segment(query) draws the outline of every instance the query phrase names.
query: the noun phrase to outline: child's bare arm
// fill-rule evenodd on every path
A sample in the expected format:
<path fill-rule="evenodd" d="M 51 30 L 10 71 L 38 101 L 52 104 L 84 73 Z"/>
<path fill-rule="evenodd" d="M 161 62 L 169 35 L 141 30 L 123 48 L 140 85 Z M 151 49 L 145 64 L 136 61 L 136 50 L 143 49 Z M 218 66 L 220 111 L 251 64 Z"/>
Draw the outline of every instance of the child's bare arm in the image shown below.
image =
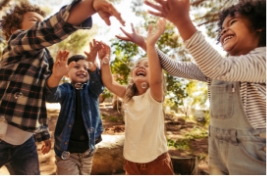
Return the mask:
<path fill-rule="evenodd" d="M 98 13 L 100 17 L 104 20 L 107 25 L 110 25 L 110 17 L 113 16 L 119 20 L 122 25 L 124 25 L 125 22 L 124 21 L 121 17 L 121 15 L 115 8 L 111 3 L 106 0 L 84 0 L 80 2 L 71 9 L 69 17 L 67 21 L 69 23 L 75 25 L 79 25 L 84 21 L 95 13 Z"/>
<path fill-rule="evenodd" d="M 162 78 L 163 80 L 162 70 L 159 58 L 155 47 L 156 43 L 159 38 L 163 33 L 165 29 L 166 25 L 166 23 L 165 19 L 160 19 L 154 31 L 152 25 L 149 26 L 148 34 L 147 39 L 147 52 L 148 58 L 149 70 L 150 74 L 149 75 L 149 79 L 151 94 L 154 99 L 159 102 L 162 102 L 163 98 L 163 84 L 162 86 L 163 81 Z"/>
<path fill-rule="evenodd" d="M 149 10 L 148 12 L 153 15 L 165 18 L 169 20 L 171 22 L 177 27 L 180 34 L 184 41 L 188 39 L 197 31 L 196 28 L 190 18 L 189 12 L 190 6 L 190 0 L 156 0 L 157 4 L 151 2 L 147 0 L 145 0 L 144 3 L 152 8 L 157 11 L 153 11 Z"/>
<path fill-rule="evenodd" d="M 111 71 L 109 63 L 110 57 L 110 47 L 107 45 L 101 42 L 102 43 L 102 47 L 100 51 L 98 53 L 101 64 L 101 73 L 102 79 L 104 86 L 105 86 L 113 93 L 121 98 L 123 98 L 125 94 L 126 90 L 126 87 L 119 84 L 118 82 L 114 81 Z"/>
<path fill-rule="evenodd" d="M 48 78 L 47 83 L 48 87 L 53 88 L 53 87 L 57 87 L 59 85 L 60 81 L 64 75 L 66 75 L 71 68 L 75 65 L 75 62 L 73 62 L 68 65 L 67 66 L 67 61 L 69 53 L 70 52 L 64 51 L 60 51 L 57 55 L 56 60 L 53 66 L 53 70 L 51 76 Z"/>

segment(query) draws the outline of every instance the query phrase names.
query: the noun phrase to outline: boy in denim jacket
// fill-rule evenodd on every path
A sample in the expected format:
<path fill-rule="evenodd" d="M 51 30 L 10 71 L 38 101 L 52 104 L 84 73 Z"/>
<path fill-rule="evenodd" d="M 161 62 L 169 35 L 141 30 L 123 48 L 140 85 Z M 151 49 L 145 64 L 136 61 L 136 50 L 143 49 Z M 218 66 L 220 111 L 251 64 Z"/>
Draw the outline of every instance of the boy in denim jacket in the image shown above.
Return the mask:
<path fill-rule="evenodd" d="M 103 130 L 102 123 L 100 118 L 98 98 L 104 87 L 102 83 L 99 69 L 96 66 L 95 60 L 97 51 L 96 49 L 100 46 L 94 40 L 94 45 L 91 49 L 91 51 L 86 57 L 82 55 L 74 55 L 67 60 L 68 56 L 68 52 L 59 52 L 54 65 L 52 74 L 47 81 L 47 89 L 46 100 L 49 102 L 58 102 L 61 104 L 61 108 L 58 119 L 54 135 L 55 139 L 55 144 L 54 149 L 56 156 L 57 174 L 62 175 L 77 175 L 81 174 L 89 175 L 92 167 L 92 160 L 95 147 L 95 144 L 101 140 L 101 134 Z M 65 74 L 70 79 L 71 83 L 64 83 L 59 85 L 60 81 Z"/>
<path fill-rule="evenodd" d="M 124 23 L 116 9 L 107 0 L 75 0 L 69 5 L 64 7 L 57 13 L 44 21 L 44 13 L 37 7 L 23 1 L 10 12 L 3 17 L 2 24 L 3 34 L 8 42 L 8 46 L 4 49 L 0 64 L 0 167 L 5 165 L 11 174 L 22 175 L 26 174 L 33 175 L 40 174 L 38 158 L 35 141 L 46 141 L 42 149 L 43 154 L 48 153 L 51 147 L 50 136 L 47 127 L 47 118 L 44 91 L 45 80 L 51 73 L 50 71 L 53 64 L 53 59 L 46 47 L 50 46 L 63 40 L 78 29 L 89 29 L 92 25 L 92 15 L 97 12 L 106 23 L 110 25 L 109 17 L 114 16 L 122 23 Z M 35 140 L 32 135 L 35 133 Z M 36 130 L 40 124 L 39 130 Z"/>

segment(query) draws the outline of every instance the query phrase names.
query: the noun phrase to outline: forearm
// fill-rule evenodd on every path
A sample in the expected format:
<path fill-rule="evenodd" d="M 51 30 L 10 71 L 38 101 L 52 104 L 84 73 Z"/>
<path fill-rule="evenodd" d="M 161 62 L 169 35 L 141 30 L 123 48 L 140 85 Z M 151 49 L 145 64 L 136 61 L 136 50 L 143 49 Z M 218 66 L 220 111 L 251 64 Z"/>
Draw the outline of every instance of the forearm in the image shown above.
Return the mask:
<path fill-rule="evenodd" d="M 58 86 L 62 78 L 63 77 L 57 77 L 53 74 L 48 78 L 47 82 L 47 86 L 50 88 L 53 88 Z"/>
<path fill-rule="evenodd" d="M 96 12 L 93 7 L 93 4 L 94 0 L 83 0 L 81 1 L 73 7 L 71 8 L 69 16 L 67 20 L 67 22 L 73 25 L 79 25 L 84 21 L 91 16 Z"/>
<path fill-rule="evenodd" d="M 174 23 L 178 30 L 180 35 L 184 41 L 189 39 L 197 30 L 190 18 L 189 15 L 188 17 L 182 18 L 178 20 Z"/>
<path fill-rule="evenodd" d="M 258 48 L 256 52 L 255 50 L 245 55 L 224 57 L 206 41 L 203 34 L 198 31 L 187 41 L 185 41 L 186 47 L 193 56 L 201 71 L 209 78 L 214 79 L 226 81 L 233 81 L 254 82 L 266 82 L 266 48 Z"/>
<path fill-rule="evenodd" d="M 170 74 L 170 75 L 183 78 L 191 79 L 195 79 L 197 80 L 206 82 L 207 81 L 207 77 L 203 74 L 196 64 L 191 62 L 183 62 L 175 60 L 170 58 L 158 49 L 157 48 L 158 57 L 159 57 L 162 68 Z"/>
<path fill-rule="evenodd" d="M 146 47 L 147 51 L 148 61 L 150 73 L 150 85 L 158 85 L 162 84 L 162 70 L 157 52 L 155 48 L 154 43 L 153 45 L 149 44 L 148 43 Z"/>
<path fill-rule="evenodd" d="M 108 64 L 102 64 L 101 69 L 101 74 L 103 83 L 106 88 L 113 93 L 121 98 L 123 98 L 124 95 L 126 90 L 126 87 L 125 87 L 121 85 L 115 81 L 114 80 L 111 72 L 110 65 Z"/>

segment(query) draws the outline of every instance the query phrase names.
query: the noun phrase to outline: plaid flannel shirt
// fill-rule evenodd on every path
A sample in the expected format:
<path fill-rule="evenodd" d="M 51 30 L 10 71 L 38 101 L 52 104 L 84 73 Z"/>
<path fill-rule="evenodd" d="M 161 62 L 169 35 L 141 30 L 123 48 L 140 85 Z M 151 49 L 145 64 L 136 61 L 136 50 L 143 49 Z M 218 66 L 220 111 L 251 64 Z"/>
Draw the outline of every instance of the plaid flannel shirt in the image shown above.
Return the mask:
<path fill-rule="evenodd" d="M 78 29 L 86 28 L 89 29 L 92 25 L 92 20 L 90 17 L 79 26 L 74 26 L 66 22 L 69 15 L 69 9 L 80 1 L 78 0 L 72 2 L 70 5 L 62 7 L 59 12 L 42 22 L 36 23 L 30 30 L 18 30 L 13 34 L 8 42 L 8 46 L 4 49 L 2 58 L 0 62 L 0 118 L 4 118 L 8 124 L 15 126 L 23 130 L 35 133 L 35 140 L 40 141 L 50 138 L 47 126 L 47 116 L 44 93 L 45 79 L 51 74 L 51 70 L 54 62 L 49 52 L 46 48 L 65 39 L 72 33 Z"/>

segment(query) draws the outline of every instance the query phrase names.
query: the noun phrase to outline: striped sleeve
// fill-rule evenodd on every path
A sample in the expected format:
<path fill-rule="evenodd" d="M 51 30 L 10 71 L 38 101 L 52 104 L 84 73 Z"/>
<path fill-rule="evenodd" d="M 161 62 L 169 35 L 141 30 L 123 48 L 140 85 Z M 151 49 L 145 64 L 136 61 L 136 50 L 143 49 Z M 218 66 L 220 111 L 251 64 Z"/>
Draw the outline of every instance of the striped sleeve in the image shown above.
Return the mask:
<path fill-rule="evenodd" d="M 201 71 L 208 77 L 212 79 L 227 81 L 253 82 L 264 83 L 266 82 L 266 47 L 258 48 L 255 49 L 249 53 L 245 55 L 224 57 L 217 51 L 205 40 L 203 35 L 198 30 L 191 38 L 185 42 L 187 48 L 194 58 Z"/>
<path fill-rule="evenodd" d="M 193 79 L 205 82 L 207 82 L 207 78 L 200 70 L 197 66 L 197 65 L 191 62 L 183 62 L 171 59 L 158 49 L 157 48 L 157 53 L 158 53 L 162 68 L 170 74 L 170 75 L 182 78 Z"/>

